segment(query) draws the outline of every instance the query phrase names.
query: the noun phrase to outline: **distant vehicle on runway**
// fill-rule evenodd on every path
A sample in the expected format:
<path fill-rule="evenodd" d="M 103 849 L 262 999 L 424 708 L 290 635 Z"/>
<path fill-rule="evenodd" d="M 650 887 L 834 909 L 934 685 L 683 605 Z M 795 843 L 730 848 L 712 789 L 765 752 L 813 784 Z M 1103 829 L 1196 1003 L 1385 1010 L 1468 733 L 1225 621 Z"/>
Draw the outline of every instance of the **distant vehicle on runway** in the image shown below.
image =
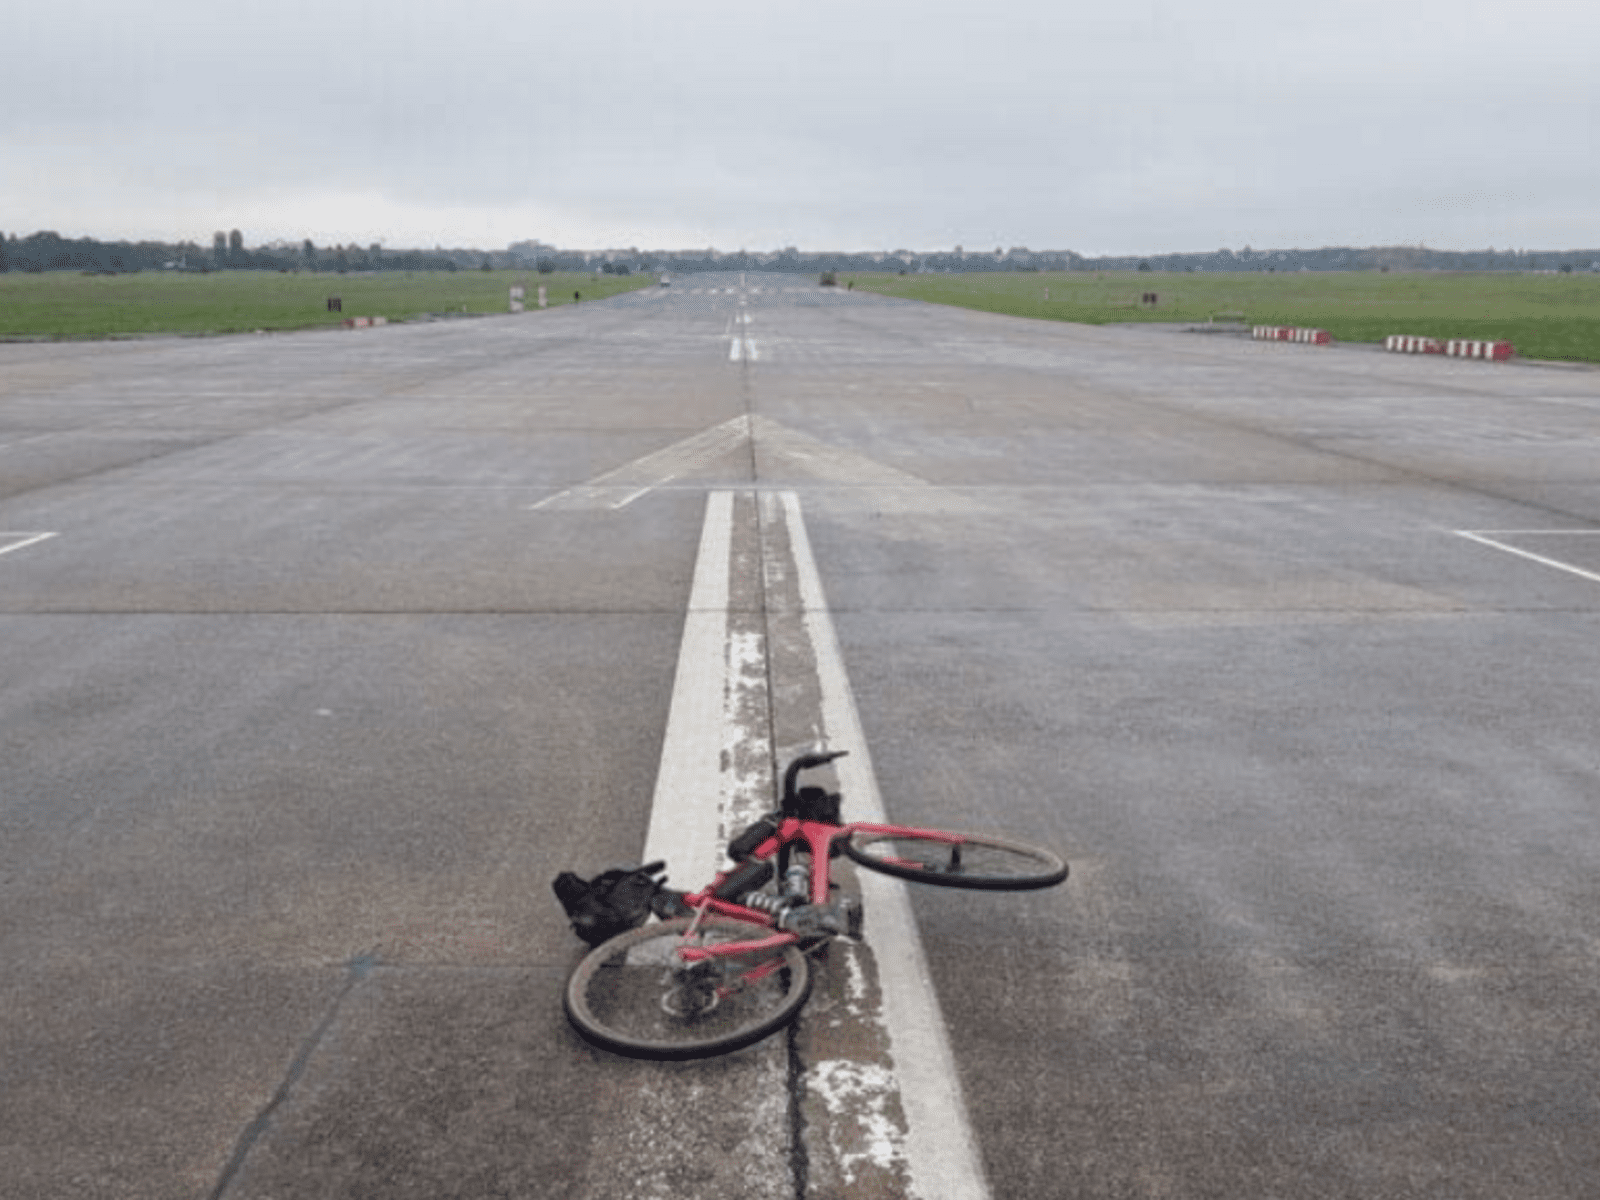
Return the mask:
<path fill-rule="evenodd" d="M 846 751 L 805 754 L 787 766 L 781 808 L 753 824 L 729 843 L 728 854 L 737 864 L 692 895 L 668 891 L 653 877 L 665 863 L 607 872 L 588 883 L 566 872 L 553 885 L 580 936 L 596 947 L 577 966 L 566 985 L 565 1009 L 575 1028 L 592 1043 L 621 1054 L 654 1059 L 693 1059 L 736 1050 L 765 1038 L 793 1020 L 810 994 L 809 958 L 838 936 L 861 938 L 863 910 L 852 897 L 831 898 L 829 862 L 841 850 L 862 867 L 914 881 L 968 889 L 1021 890 L 1054 886 L 1068 875 L 1067 863 L 1051 851 L 1003 838 L 870 823 L 840 823 L 840 794 L 795 785 L 800 771 L 825 765 Z M 645 924 L 652 912 L 663 920 Z"/>

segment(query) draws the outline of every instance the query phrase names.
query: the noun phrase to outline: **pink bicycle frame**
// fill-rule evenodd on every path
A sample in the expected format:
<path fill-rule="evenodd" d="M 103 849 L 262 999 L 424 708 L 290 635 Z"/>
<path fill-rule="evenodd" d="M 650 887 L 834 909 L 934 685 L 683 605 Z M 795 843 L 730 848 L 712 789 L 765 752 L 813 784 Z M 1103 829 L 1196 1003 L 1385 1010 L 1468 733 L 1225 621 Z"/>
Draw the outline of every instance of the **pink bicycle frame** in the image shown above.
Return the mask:
<path fill-rule="evenodd" d="M 803 842 L 809 850 L 812 866 L 810 883 L 812 904 L 827 904 L 831 883 L 829 864 L 833 841 L 856 832 L 908 836 L 955 845 L 964 841 L 962 835 L 927 829 L 870 823 L 840 825 L 784 817 L 776 833 L 757 846 L 750 858 L 761 861 L 775 856 L 783 846 Z M 698 914 L 683 937 L 687 942 L 707 913 L 732 917 L 753 924 L 773 926 L 776 918 L 770 913 L 716 897 L 715 891 L 733 870 L 718 873 L 707 887 L 682 899 Z M 773 950 L 797 943 L 800 937 L 786 930 L 761 939 L 700 947 L 681 945 L 676 953 L 687 962 Z M 775 961 L 768 969 L 777 969 Z"/>

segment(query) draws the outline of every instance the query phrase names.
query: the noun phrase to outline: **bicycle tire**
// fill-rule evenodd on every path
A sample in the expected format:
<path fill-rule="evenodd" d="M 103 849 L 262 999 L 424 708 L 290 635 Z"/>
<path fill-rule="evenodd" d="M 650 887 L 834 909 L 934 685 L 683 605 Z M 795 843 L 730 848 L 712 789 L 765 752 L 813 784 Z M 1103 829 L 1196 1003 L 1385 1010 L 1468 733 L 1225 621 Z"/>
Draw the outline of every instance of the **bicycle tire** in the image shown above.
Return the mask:
<path fill-rule="evenodd" d="M 1031 890 L 1054 886 L 1067 877 L 1069 865 L 1051 850 L 1014 840 L 975 834 L 928 836 L 914 832 L 888 833 L 857 830 L 842 842 L 846 854 L 864 868 L 929 885 L 982 890 Z M 947 839 L 953 836 L 962 839 L 954 844 Z"/>
<path fill-rule="evenodd" d="M 731 1052 L 763 1039 L 793 1020 L 810 995 L 811 977 L 808 959 L 795 945 L 686 966 L 674 952 L 694 918 L 684 917 L 650 924 L 620 934 L 591 951 L 576 967 L 565 990 L 565 1008 L 570 1022 L 589 1042 L 622 1055 L 662 1060 L 684 1060 Z M 697 944 L 765 939 L 774 932 L 769 927 L 726 917 L 706 917 L 697 929 Z M 737 985 L 740 974 L 761 966 L 770 967 L 775 957 L 783 964 L 755 983 L 737 988 L 729 995 L 711 1000 L 707 984 L 716 978 Z"/>

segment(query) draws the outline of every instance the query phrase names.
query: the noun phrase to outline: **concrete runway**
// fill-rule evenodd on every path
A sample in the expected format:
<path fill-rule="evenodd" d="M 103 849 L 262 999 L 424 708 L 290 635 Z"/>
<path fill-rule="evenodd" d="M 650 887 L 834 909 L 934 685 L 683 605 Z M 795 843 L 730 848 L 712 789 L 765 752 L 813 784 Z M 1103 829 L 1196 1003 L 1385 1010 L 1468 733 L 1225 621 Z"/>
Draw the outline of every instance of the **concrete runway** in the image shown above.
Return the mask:
<path fill-rule="evenodd" d="M 1020 896 L 908 893 L 985 1191 L 994 1197 L 1561 1200 L 1600 1195 L 1600 372 L 1024 321 L 819 288 L 809 277 L 679 276 L 672 286 L 525 316 L 277 336 L 0 347 L 0 1195 L 39 1200 L 325 1197 L 862 1197 L 933 1191 L 904 1098 L 869 1069 L 830 1084 L 819 1062 L 892 1062 L 885 1045 L 851 1046 L 854 984 L 877 979 L 872 950 L 833 957 L 800 1029 L 721 1060 L 674 1066 L 632 1063 L 589 1048 L 565 1024 L 559 990 L 581 952 L 548 888 L 555 873 L 639 859 L 650 819 L 709 494 L 733 492 L 730 564 L 747 548 L 746 632 L 768 640 L 767 736 L 778 751 L 815 733 L 814 663 L 787 638 L 779 580 L 802 518 L 884 808 L 901 822 L 996 830 L 1055 847 L 1074 868 L 1064 887 Z"/>

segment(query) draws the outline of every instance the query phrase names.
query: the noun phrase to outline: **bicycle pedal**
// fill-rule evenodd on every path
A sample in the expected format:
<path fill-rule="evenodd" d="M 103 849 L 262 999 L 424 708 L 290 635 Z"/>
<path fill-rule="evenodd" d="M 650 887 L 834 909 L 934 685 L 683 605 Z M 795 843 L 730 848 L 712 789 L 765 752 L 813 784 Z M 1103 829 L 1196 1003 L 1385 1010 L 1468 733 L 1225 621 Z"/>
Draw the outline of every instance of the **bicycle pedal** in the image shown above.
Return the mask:
<path fill-rule="evenodd" d="M 843 896 L 832 907 L 840 909 L 844 920 L 844 936 L 857 941 L 862 940 L 864 924 L 864 909 L 860 902 L 849 896 Z"/>
<path fill-rule="evenodd" d="M 649 905 L 651 911 L 658 919 L 665 920 L 694 915 L 694 911 L 683 899 L 686 893 L 664 888 L 657 891 L 651 898 Z"/>

